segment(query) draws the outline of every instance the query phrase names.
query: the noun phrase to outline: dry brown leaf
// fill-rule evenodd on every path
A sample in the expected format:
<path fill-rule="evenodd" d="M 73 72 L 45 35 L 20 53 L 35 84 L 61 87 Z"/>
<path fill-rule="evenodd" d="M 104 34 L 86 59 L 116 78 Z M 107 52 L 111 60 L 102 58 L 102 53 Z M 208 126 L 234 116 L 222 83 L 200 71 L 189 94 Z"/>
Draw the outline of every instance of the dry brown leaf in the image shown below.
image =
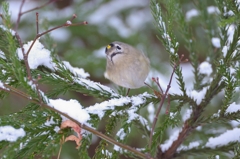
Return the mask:
<path fill-rule="evenodd" d="M 76 149 L 77 149 L 81 146 L 81 142 L 80 144 L 82 138 L 83 137 L 79 138 L 73 135 L 68 136 L 65 140 L 65 142 L 70 141 L 75 141 L 76 145 L 77 145 Z"/>
<path fill-rule="evenodd" d="M 69 127 L 73 129 L 75 133 L 76 131 L 77 135 L 78 136 L 71 135 L 67 137 L 66 136 L 65 142 L 70 141 L 75 141 L 77 146 L 76 148 L 78 149 L 81 145 L 80 142 L 82 139 L 81 131 L 81 127 L 77 124 L 74 122 L 70 120 L 65 120 L 67 121 L 62 122 L 60 128 L 61 129 L 63 129 Z"/>

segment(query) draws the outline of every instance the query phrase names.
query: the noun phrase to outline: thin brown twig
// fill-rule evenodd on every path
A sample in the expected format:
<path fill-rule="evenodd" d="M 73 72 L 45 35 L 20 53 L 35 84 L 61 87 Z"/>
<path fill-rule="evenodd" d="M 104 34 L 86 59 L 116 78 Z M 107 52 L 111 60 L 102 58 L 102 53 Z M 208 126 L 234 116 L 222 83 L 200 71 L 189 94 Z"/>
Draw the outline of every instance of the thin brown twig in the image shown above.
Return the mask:
<path fill-rule="evenodd" d="M 38 12 L 36 12 L 36 35 L 40 34 L 39 33 L 39 23 L 38 16 Z"/>
<path fill-rule="evenodd" d="M 137 155 L 142 158 L 147 159 L 151 159 L 151 157 L 149 157 L 149 155 L 143 153 L 127 145 L 120 143 L 109 137 L 94 129 L 86 125 L 81 123 L 70 116 L 69 115 L 62 112 L 44 103 L 42 103 L 36 99 L 32 98 L 28 95 L 25 93 L 20 91 L 9 85 L 3 83 L 4 87 L 0 87 L 0 91 L 1 90 L 18 95 L 36 104 L 38 104 L 47 109 L 51 110 L 60 114 L 79 125 L 80 127 L 88 131 L 104 140 L 105 140 L 110 143 L 114 145 L 116 145 Z"/>
<path fill-rule="evenodd" d="M 20 44 L 22 50 L 23 58 L 24 56 L 24 61 L 27 72 L 27 78 L 31 81 L 32 81 L 36 88 L 36 91 L 38 95 L 40 101 L 42 102 L 42 100 L 40 92 L 38 85 L 37 80 L 34 80 L 32 77 L 30 67 L 28 61 L 28 57 L 31 50 L 34 44 L 38 38 L 52 31 L 62 27 L 68 26 L 72 26 L 72 23 L 69 23 L 67 22 L 61 25 L 48 30 L 40 34 L 38 32 L 38 14 L 36 14 L 36 21 L 37 29 L 37 33 L 34 39 L 34 40 L 25 54 L 24 50 L 23 45 L 21 41 L 21 39 L 18 34 L 16 30 L 16 36 Z M 86 25 L 87 23 L 85 20 L 84 22 L 78 23 L 80 25 Z M 72 20 L 76 18 L 76 16 L 74 13 L 73 18 L 70 19 Z"/>
<path fill-rule="evenodd" d="M 77 19 L 77 15 L 75 14 L 73 14 L 71 20 L 70 18 L 71 23 L 76 17 Z"/>
<path fill-rule="evenodd" d="M 39 100 L 42 102 L 42 100 L 41 96 L 37 82 L 37 81 L 32 78 L 31 72 L 28 61 L 28 57 L 25 53 L 25 51 L 23 47 L 23 45 L 21 41 L 21 39 L 17 32 L 15 32 L 15 35 L 20 45 L 22 52 L 24 60 L 24 62 L 27 72 L 27 79 L 30 81 L 32 81 L 36 88 L 36 91 L 38 95 Z"/>
<path fill-rule="evenodd" d="M 153 78 L 153 79 L 159 88 L 162 94 L 163 94 L 163 89 L 161 87 L 158 76 L 157 78 Z"/>
<path fill-rule="evenodd" d="M 150 132 L 149 145 L 149 149 L 151 149 L 152 141 L 152 139 L 155 128 L 158 118 L 159 115 L 162 108 L 164 102 L 168 94 L 169 89 L 171 88 L 171 84 L 173 77 L 174 74 L 177 67 L 178 67 L 182 60 L 184 56 L 182 55 L 178 62 L 174 64 L 172 73 L 170 77 L 169 84 L 168 82 L 167 88 L 165 92 L 162 96 L 161 101 L 157 110 L 156 114 L 154 118 L 153 124 Z M 160 86 L 158 79 L 154 81 L 156 82 L 158 86 Z"/>
<path fill-rule="evenodd" d="M 171 95 L 169 93 L 167 99 L 168 97 L 168 103 L 167 108 L 165 114 L 168 114 L 170 109 L 170 99 Z"/>
<path fill-rule="evenodd" d="M 25 2 L 25 0 L 22 0 L 22 3 L 21 3 L 18 15 L 18 17 L 15 28 L 15 31 L 17 31 L 17 29 L 18 29 L 21 17 L 23 15 L 30 12 L 44 7 L 53 2 L 58 1 L 56 0 L 50 0 L 42 5 L 31 9 L 27 10 L 23 12 L 22 11 L 23 6 Z"/>
<path fill-rule="evenodd" d="M 176 151 L 179 146 L 184 140 L 186 137 L 193 129 L 189 124 L 188 120 L 190 119 L 186 120 L 183 127 L 181 132 L 179 132 L 178 137 L 175 141 L 174 140 L 171 146 L 168 150 L 161 154 L 161 158 L 164 158 L 168 159 L 173 158 L 174 153 L 176 153 Z"/>
<path fill-rule="evenodd" d="M 160 100 L 161 100 L 161 98 L 163 93 L 161 93 L 158 91 L 157 91 L 148 84 L 145 82 L 144 83 L 145 85 L 149 87 Z M 152 79 L 154 79 L 153 77 Z"/>
<path fill-rule="evenodd" d="M 43 7 L 49 4 L 50 3 L 56 1 L 54 0 L 48 0 L 50 1 L 41 6 L 28 10 L 24 12 L 22 12 L 22 9 L 25 2 L 25 0 L 22 0 L 22 3 L 21 3 L 18 15 L 18 17 L 15 28 L 15 35 L 19 43 L 22 50 L 22 52 L 24 60 L 25 65 L 27 72 L 27 79 L 32 82 L 35 86 L 36 92 L 37 90 L 38 97 L 42 104 L 42 100 L 40 92 L 37 81 L 33 79 L 31 73 L 28 61 L 28 54 L 25 54 L 25 49 L 24 51 L 23 45 L 21 41 L 21 39 L 18 33 L 17 32 L 18 27 L 20 22 L 21 16 L 24 14 L 32 11 Z M 38 30 L 39 32 L 38 25 L 38 13 L 36 13 L 37 32 L 37 36 L 38 34 Z M 30 52 L 30 50 L 29 48 L 27 52 Z"/>
<path fill-rule="evenodd" d="M 84 22 L 74 23 L 69 23 L 67 22 L 63 24 L 50 29 L 42 33 L 37 34 L 32 43 L 26 54 L 26 55 L 30 55 L 29 54 L 34 44 L 38 38 L 52 31 L 63 27 L 74 26 L 83 25 L 87 25 L 88 24 L 87 21 L 82 21 Z"/>
<path fill-rule="evenodd" d="M 22 8 L 25 2 L 25 0 L 22 0 L 22 3 L 21 3 L 18 15 L 18 17 L 15 28 L 15 31 L 17 31 L 20 21 L 22 14 Z"/>
<path fill-rule="evenodd" d="M 64 140 L 64 135 L 60 141 L 60 148 L 58 154 L 57 159 L 60 159 L 60 155 L 62 150 L 62 148 L 65 138 Z"/>
<path fill-rule="evenodd" d="M 26 60 L 27 57 L 25 55 L 25 51 L 23 47 L 23 44 L 19 35 L 15 30 L 15 35 L 17 39 L 19 44 L 22 51 L 22 54 L 24 59 L 24 63 L 26 68 L 27 74 L 27 78 L 30 80 L 32 80 L 30 69 L 28 62 L 27 58 Z"/>
<path fill-rule="evenodd" d="M 28 62 L 28 56 L 34 44 L 38 38 L 52 31 L 62 27 L 72 26 L 85 25 L 88 23 L 86 21 L 78 23 L 70 23 L 66 22 L 66 23 L 48 30 L 40 34 L 39 35 L 38 20 L 38 13 L 36 13 L 37 34 L 26 54 L 25 53 L 21 39 L 18 34 L 16 31 L 16 35 L 16 36 L 21 47 L 24 59 L 25 64 L 26 66 L 28 79 L 34 83 L 36 87 L 39 97 L 39 101 L 24 93 L 8 85 L 4 84 L 4 86 L 8 89 L 0 88 L 0 89 L 9 92 L 16 94 L 22 97 L 42 106 L 46 108 L 54 111 L 66 117 L 75 122 L 79 125 L 84 129 L 90 132 L 111 143 L 120 147 L 136 154 L 143 158 L 150 158 L 146 155 L 135 149 L 123 144 L 118 142 L 99 132 L 84 124 L 82 124 L 77 121 L 66 114 L 59 111 L 53 108 L 42 102 L 40 93 L 38 88 L 38 84 L 33 80 Z M 19 24 L 21 16 L 24 14 L 43 7 L 49 4 L 50 3 L 55 1 L 56 0 L 51 0 L 43 5 L 39 7 L 34 8 L 24 12 L 22 12 L 22 8 L 25 1 L 26 0 L 22 0 L 21 6 L 19 12 L 17 22 L 14 30 L 17 31 Z M 71 21 L 76 18 L 76 15 L 73 15 L 72 19 L 69 21 Z"/>
<path fill-rule="evenodd" d="M 49 1 L 40 6 L 30 9 L 26 11 L 22 12 L 22 15 L 32 11 L 40 9 L 44 7 L 53 2 L 58 1 L 56 0 L 49 0 Z"/>

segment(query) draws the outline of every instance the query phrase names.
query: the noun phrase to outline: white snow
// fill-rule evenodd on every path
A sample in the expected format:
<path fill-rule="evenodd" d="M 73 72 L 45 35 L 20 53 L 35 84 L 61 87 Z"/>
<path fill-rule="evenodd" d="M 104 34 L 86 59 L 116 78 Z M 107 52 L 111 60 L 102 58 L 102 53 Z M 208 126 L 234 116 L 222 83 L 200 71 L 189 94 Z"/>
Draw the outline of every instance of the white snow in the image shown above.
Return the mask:
<path fill-rule="evenodd" d="M 230 24 L 232 25 L 227 25 L 225 28 L 227 31 L 228 38 L 226 42 L 226 43 L 225 47 L 224 45 L 222 51 L 224 56 L 226 56 L 227 52 L 229 48 L 229 45 L 232 43 L 234 34 L 236 29 L 237 28 L 235 24 Z M 235 52 L 233 56 L 235 56 L 236 52 L 236 49 Z M 240 41 L 238 41 L 238 46 L 240 43 Z"/>
<path fill-rule="evenodd" d="M 199 146 L 201 141 L 192 141 L 194 142 L 190 142 L 188 146 L 183 145 L 179 146 L 179 148 L 177 150 L 178 152 L 182 150 L 189 150 L 195 148 Z"/>
<path fill-rule="evenodd" d="M 187 95 L 194 99 L 198 105 L 200 104 L 205 96 L 206 92 L 208 87 L 204 87 L 201 91 L 194 90 L 190 91 L 187 91 Z"/>
<path fill-rule="evenodd" d="M 119 128 L 121 129 L 116 133 L 116 137 L 117 136 L 121 139 L 119 140 L 123 140 L 125 138 L 126 134 L 127 133 L 125 133 L 123 128 Z"/>
<path fill-rule="evenodd" d="M 87 74 L 82 68 L 79 68 L 71 66 L 71 64 L 69 62 L 65 61 L 63 61 L 63 63 L 68 70 L 76 76 L 79 77 L 86 78 L 90 76 L 88 72 Z"/>
<path fill-rule="evenodd" d="M 53 119 L 53 117 L 52 117 L 43 124 L 46 126 L 56 125 L 57 124 Z M 55 132 L 58 133 L 60 129 L 60 127 L 59 126 L 55 126 L 54 129 Z"/>
<path fill-rule="evenodd" d="M 107 156 L 111 158 L 113 154 L 112 155 L 112 151 L 111 153 L 110 151 L 106 149 L 102 149 L 102 155 L 103 153 L 106 157 Z"/>
<path fill-rule="evenodd" d="M 157 77 L 159 78 L 159 82 L 164 92 L 167 88 L 167 84 L 168 85 L 170 79 L 170 75 L 172 72 L 172 68 L 169 63 L 163 63 L 162 66 L 165 69 L 163 70 L 168 70 L 167 74 L 160 73 L 158 70 L 154 70 L 154 68 L 151 69 L 149 73 L 148 77 L 145 82 L 148 83 L 152 83 L 152 77 Z M 184 80 L 185 84 L 186 90 L 190 90 L 193 89 L 194 78 L 193 69 L 192 65 L 189 63 L 184 63 L 186 64 L 181 64 L 180 66 L 182 70 L 183 82 Z M 174 74 L 172 81 L 170 91 L 169 89 L 169 93 L 177 94 L 181 95 L 182 93 L 182 92 L 179 87 L 178 83 L 176 79 L 176 74 Z"/>
<path fill-rule="evenodd" d="M 6 75 L 6 70 L 2 69 L 2 74 L 5 75 Z"/>
<path fill-rule="evenodd" d="M 4 141 L 3 140 L 11 142 L 15 142 L 18 138 L 23 137 L 26 135 L 26 134 L 23 128 L 16 129 L 13 127 L 9 125 L 7 126 L 0 126 L 0 141 Z"/>
<path fill-rule="evenodd" d="M 72 23 L 72 22 L 68 20 L 67 22 L 66 20 L 66 24 L 71 25 Z"/>
<path fill-rule="evenodd" d="M 82 107 L 78 101 L 72 99 L 68 101 L 62 99 L 58 99 L 52 100 L 54 99 L 49 99 L 49 101 L 48 105 L 54 108 L 55 109 L 60 111 L 66 114 L 83 124 L 87 122 L 90 118 L 90 117 L 87 111 L 82 108 Z"/>
<path fill-rule="evenodd" d="M 7 90 L 9 90 L 9 88 L 6 88 L 2 82 L 0 80 L 0 88 Z"/>
<path fill-rule="evenodd" d="M 224 45 L 226 46 L 223 46 L 222 51 L 224 57 L 226 57 L 228 50 L 228 46 Z"/>
<path fill-rule="evenodd" d="M 228 46 L 231 42 L 232 44 L 234 34 L 236 29 L 236 26 L 233 24 L 229 25 L 226 26 L 228 38 L 227 43 L 228 41 Z"/>
<path fill-rule="evenodd" d="M 155 115 L 155 109 L 153 103 L 151 103 L 147 106 L 147 110 L 149 114 L 148 117 L 148 118 L 151 124 L 153 122 Z"/>
<path fill-rule="evenodd" d="M 4 84 L 0 81 L 0 88 L 6 89 L 5 88 Z"/>
<path fill-rule="evenodd" d="M 1 50 L 0 51 L 0 58 L 5 59 L 6 59 L 4 52 Z"/>
<path fill-rule="evenodd" d="M 161 7 L 160 9 L 159 5 L 157 5 L 155 6 L 158 14 L 159 14 L 158 17 L 158 24 L 157 24 L 158 26 L 161 30 L 163 32 L 161 36 L 162 36 L 162 37 L 166 42 L 166 48 L 167 46 L 166 50 L 169 50 L 170 53 L 175 54 L 175 50 L 172 48 L 176 48 L 179 45 L 177 41 L 174 45 L 172 42 L 171 37 L 170 37 L 166 28 L 165 22 L 163 21 Z M 174 46 L 175 45 L 177 46 Z"/>
<path fill-rule="evenodd" d="M 139 113 L 137 111 L 134 113 L 138 115 L 136 117 L 135 121 L 136 120 L 139 120 L 141 124 L 145 127 L 146 127 L 146 128 L 149 132 L 151 128 L 150 128 L 147 120 L 142 116 L 137 114 L 137 113 Z"/>
<path fill-rule="evenodd" d="M 211 14 L 220 14 L 220 12 L 218 8 L 219 7 L 213 6 L 208 6 L 207 9 L 208 13 Z"/>
<path fill-rule="evenodd" d="M 147 97 L 145 96 L 151 96 L 151 95 L 145 92 L 145 94 L 144 92 L 142 96 L 141 94 L 137 96 L 133 96 L 131 97 L 131 101 L 133 106 L 137 106 L 145 102 L 145 100 L 141 97 L 143 96 Z"/>
<path fill-rule="evenodd" d="M 81 78 L 81 79 L 79 78 L 77 79 L 75 79 L 74 82 L 75 82 L 86 87 L 88 89 L 93 90 L 97 90 L 101 92 L 105 91 L 109 93 L 112 97 L 119 97 L 119 95 L 114 91 L 110 88 L 106 86 L 101 84 L 98 82 L 94 82 L 90 80 Z"/>
<path fill-rule="evenodd" d="M 230 104 L 226 110 L 226 113 L 237 113 L 235 112 L 240 111 L 240 104 L 238 104 L 235 102 L 234 102 Z"/>
<path fill-rule="evenodd" d="M 240 10 L 240 0 L 235 0 L 236 5 L 238 9 L 239 12 Z"/>
<path fill-rule="evenodd" d="M 16 32 L 14 30 L 6 28 L 4 25 L 0 25 L 0 27 L 2 30 L 10 32 L 14 37 Z"/>
<path fill-rule="evenodd" d="M 144 103 L 145 101 L 145 99 L 144 98 L 152 96 L 149 94 L 145 93 L 137 96 L 129 97 L 114 98 L 107 101 L 105 101 L 101 103 L 97 103 L 92 106 L 87 107 L 86 110 L 88 113 L 92 114 L 96 114 L 101 119 L 104 115 L 107 110 L 112 110 L 116 108 L 114 107 L 123 106 L 129 104 L 131 104 L 131 107 L 127 110 L 126 110 L 129 116 L 129 118 L 127 122 L 131 122 L 130 121 L 140 117 L 139 115 L 135 113 L 138 110 L 136 106 L 140 106 L 139 105 Z M 113 113 L 112 115 L 114 115 Z"/>
<path fill-rule="evenodd" d="M 162 151 L 163 152 L 164 152 L 169 149 L 171 145 L 172 145 L 174 141 L 178 139 L 179 133 L 180 133 L 182 129 L 178 129 L 174 131 L 173 134 L 170 135 L 169 134 L 170 138 L 164 142 L 164 144 L 161 144 L 160 147 Z"/>
<path fill-rule="evenodd" d="M 121 152 L 122 150 L 122 148 L 118 147 L 120 146 L 114 145 L 113 149 L 116 151 Z"/>
<path fill-rule="evenodd" d="M 28 57 L 28 61 L 30 69 L 35 69 L 39 66 L 42 65 L 52 70 L 54 70 L 55 65 L 54 64 L 52 61 L 51 54 L 49 50 L 45 49 L 43 45 L 38 41 L 40 40 L 36 40 L 36 41 L 33 46 L 30 52 L 29 53 Z M 23 45 L 24 51 L 25 49 L 25 54 L 26 54 L 30 47 L 33 41 L 31 41 L 26 44 Z M 20 48 L 17 49 L 17 54 L 20 60 L 22 60 L 24 59 L 22 51 L 22 49 Z"/>
<path fill-rule="evenodd" d="M 232 120 L 228 122 L 230 123 L 229 124 L 234 128 L 239 126 L 240 125 L 240 121 Z"/>
<path fill-rule="evenodd" d="M 138 120 L 142 122 L 142 126 L 143 124 L 145 126 L 147 122 L 143 117 L 136 113 L 138 110 L 138 108 L 133 106 L 131 108 L 127 110 L 128 118 L 129 119 L 125 122 L 130 123 L 134 120 Z"/>
<path fill-rule="evenodd" d="M 192 113 L 192 109 L 190 108 L 186 110 L 182 116 L 182 121 L 184 122 L 190 118 Z"/>
<path fill-rule="evenodd" d="M 195 9 L 190 9 L 192 10 L 187 11 L 185 16 L 187 21 L 189 21 L 194 17 L 198 16 L 199 15 L 199 11 Z"/>
<path fill-rule="evenodd" d="M 199 126 L 195 129 L 198 131 L 202 131 L 202 126 Z"/>
<path fill-rule="evenodd" d="M 130 99 L 130 97 L 123 97 L 119 99 L 118 98 L 116 99 L 111 99 L 107 101 L 105 101 L 101 103 L 96 103 L 95 105 L 87 107 L 86 110 L 88 112 L 91 114 L 95 114 L 99 116 L 100 120 L 104 115 L 105 111 L 109 110 L 113 110 L 116 106 L 122 106 L 131 102 Z"/>
<path fill-rule="evenodd" d="M 219 118 L 221 111 L 222 110 L 218 110 L 218 112 L 213 114 L 212 117 L 215 118 Z"/>
<path fill-rule="evenodd" d="M 51 56 L 51 52 L 49 50 L 45 49 L 43 45 L 37 39 L 28 55 L 28 61 L 30 69 L 37 69 L 37 67 L 42 65 L 54 71 L 59 69 L 55 63 L 53 61 Z M 73 67 L 69 62 L 65 61 L 63 61 L 64 66 L 63 67 L 67 69 L 77 77 L 85 78 L 89 77 L 89 74 L 85 72 L 82 68 Z M 31 45 L 33 41 L 28 42 L 28 43 L 23 45 L 23 47 L 25 51 L 26 54 Z M 20 48 L 17 49 L 17 54 L 20 60 L 21 60 L 25 59 L 23 58 L 22 49 Z"/>
<path fill-rule="evenodd" d="M 176 117 L 177 113 L 178 112 L 171 112 L 170 111 L 169 116 L 170 119 L 174 119 Z"/>
<path fill-rule="evenodd" d="M 215 147 L 226 145 L 231 142 L 240 141 L 240 128 L 235 128 L 231 130 L 228 130 L 217 137 L 213 137 L 209 138 L 208 142 L 206 143 L 206 147 L 213 148 L 217 148 Z"/>
<path fill-rule="evenodd" d="M 220 48 L 221 47 L 220 40 L 219 38 L 215 37 L 214 36 L 211 40 L 212 44 L 215 48 Z"/>
<path fill-rule="evenodd" d="M 230 74 L 233 75 L 235 74 L 237 70 L 235 70 L 239 68 L 233 67 L 229 67 Z M 235 65 L 238 66 L 238 64 Z"/>
<path fill-rule="evenodd" d="M 175 53 L 175 49 L 174 48 L 170 48 L 170 51 L 173 55 Z"/>
<path fill-rule="evenodd" d="M 204 74 L 208 76 L 210 76 L 213 70 L 212 71 L 212 66 L 209 62 L 205 61 L 203 62 L 199 65 L 199 72 L 200 74 Z"/>
<path fill-rule="evenodd" d="M 193 18 L 199 16 L 200 12 L 196 9 L 192 9 L 188 11 L 187 10 L 185 17 L 187 21 L 189 21 Z M 219 14 L 220 12 L 218 8 L 219 7 L 213 6 L 208 6 L 207 9 L 208 14 Z"/>

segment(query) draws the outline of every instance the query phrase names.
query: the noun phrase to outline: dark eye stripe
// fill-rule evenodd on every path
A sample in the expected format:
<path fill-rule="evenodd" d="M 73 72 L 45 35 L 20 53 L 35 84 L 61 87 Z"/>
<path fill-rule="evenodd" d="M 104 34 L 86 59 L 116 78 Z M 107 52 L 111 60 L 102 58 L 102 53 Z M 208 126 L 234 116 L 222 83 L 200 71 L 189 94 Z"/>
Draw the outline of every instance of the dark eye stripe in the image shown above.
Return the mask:
<path fill-rule="evenodd" d="M 114 65 L 112 58 L 113 59 L 114 56 L 118 54 L 121 54 L 121 52 L 114 52 L 116 53 L 112 53 L 110 57 L 111 57 L 111 60 Z"/>
<path fill-rule="evenodd" d="M 121 52 L 116 52 L 111 54 L 111 60 L 115 55 L 120 54 L 121 54 Z"/>
<path fill-rule="evenodd" d="M 118 48 L 116 49 L 121 50 L 121 47 L 119 46 L 116 47 Z"/>

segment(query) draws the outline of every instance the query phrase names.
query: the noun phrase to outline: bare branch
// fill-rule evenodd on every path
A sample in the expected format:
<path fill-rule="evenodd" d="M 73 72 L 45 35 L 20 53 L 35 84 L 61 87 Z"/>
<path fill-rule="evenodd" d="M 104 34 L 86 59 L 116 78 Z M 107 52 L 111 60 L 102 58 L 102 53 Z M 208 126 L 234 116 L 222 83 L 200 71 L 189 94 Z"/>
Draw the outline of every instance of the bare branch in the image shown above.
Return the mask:
<path fill-rule="evenodd" d="M 15 28 L 15 30 L 16 32 L 19 26 L 20 20 L 22 15 L 30 12 L 44 7 L 53 2 L 58 1 L 56 0 L 50 0 L 42 5 L 28 10 L 23 12 L 22 11 L 23 6 L 25 2 L 25 0 L 22 0 L 22 3 L 21 3 L 18 15 L 18 17 Z"/>
<path fill-rule="evenodd" d="M 36 33 L 38 36 L 39 32 L 39 24 L 38 21 L 39 23 L 38 16 L 38 12 L 36 12 Z"/>
<path fill-rule="evenodd" d="M 49 1 L 40 6 L 30 9 L 21 13 L 21 15 L 28 13 L 32 11 L 40 9 L 44 7 L 53 2 L 58 1 L 56 0 L 49 0 Z"/>
<path fill-rule="evenodd" d="M 32 78 L 31 72 L 28 61 L 28 57 L 31 50 L 37 39 L 42 36 L 50 32 L 59 28 L 64 27 L 76 25 L 86 25 L 87 23 L 86 21 L 78 23 L 72 24 L 72 20 L 76 18 L 77 16 L 74 14 L 70 20 L 70 23 L 68 20 L 67 22 L 63 24 L 48 30 L 40 34 L 37 32 L 39 32 L 38 21 L 38 13 L 36 13 L 36 17 L 37 33 L 31 45 L 27 51 L 26 54 L 24 49 L 23 47 L 23 43 L 22 45 L 21 39 L 16 30 L 16 34 L 15 34 L 17 38 L 19 43 L 22 50 L 23 58 L 24 56 L 24 61 L 27 72 L 27 79 L 33 83 L 35 85 L 37 93 L 38 93 L 39 100 L 42 101 L 42 100 L 39 89 L 37 81 Z"/>
<path fill-rule="evenodd" d="M 152 138 L 155 128 L 158 118 L 159 115 L 162 108 L 164 102 L 168 95 L 169 89 L 171 88 L 171 84 L 173 77 L 174 73 L 176 69 L 182 61 L 182 60 L 184 56 L 185 55 L 182 55 L 178 62 L 174 64 L 172 73 L 170 77 L 169 84 L 168 82 L 167 88 L 164 94 L 162 95 L 161 100 L 161 101 L 157 110 L 157 112 L 154 118 L 153 124 L 150 132 L 149 147 L 150 148 L 151 148 L 152 142 Z M 153 78 L 155 83 L 157 84 L 160 90 L 161 90 L 161 86 L 160 86 L 158 78 L 154 79 L 156 78 Z"/>
<path fill-rule="evenodd" d="M 15 31 L 17 31 L 20 21 L 22 14 L 22 8 L 25 2 L 25 0 L 22 0 L 22 3 L 21 3 L 18 15 L 18 17 L 15 28 Z"/>

